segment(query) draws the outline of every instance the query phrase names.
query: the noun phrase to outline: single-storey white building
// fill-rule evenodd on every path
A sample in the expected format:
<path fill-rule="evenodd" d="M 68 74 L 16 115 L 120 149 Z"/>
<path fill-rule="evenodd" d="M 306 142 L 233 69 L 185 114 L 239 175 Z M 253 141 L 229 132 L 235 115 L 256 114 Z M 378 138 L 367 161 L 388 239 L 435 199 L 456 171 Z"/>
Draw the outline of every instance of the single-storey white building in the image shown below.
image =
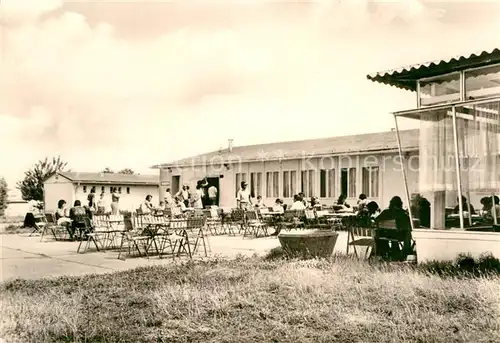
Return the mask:
<path fill-rule="evenodd" d="M 93 187 L 95 187 L 96 198 L 103 192 L 111 203 L 111 192 L 114 187 L 120 195 L 120 209 L 125 210 L 135 210 L 144 200 L 146 195 L 150 194 L 154 196 L 158 195 L 159 181 L 157 175 L 119 174 L 112 173 L 58 172 L 46 179 L 44 183 L 44 197 L 45 209 L 49 211 L 56 211 L 58 200 L 63 199 L 71 206 L 75 200 L 80 200 L 83 204 L 87 204 L 87 197 Z"/>
<path fill-rule="evenodd" d="M 272 205 L 278 197 L 291 205 L 294 195 L 302 191 L 307 197 L 318 196 L 323 204 L 333 204 L 341 194 L 347 195 L 347 201 L 354 205 L 360 193 L 365 193 L 369 199 L 377 201 L 380 206 L 387 206 L 391 197 L 398 195 L 404 198 L 405 192 L 395 131 L 357 135 L 234 147 L 231 140 L 227 149 L 208 153 L 151 167 L 159 169 L 160 183 L 169 182 L 172 194 L 176 193 L 182 184 L 188 184 L 193 191 L 197 180 L 207 177 L 209 183 L 215 185 L 219 190 L 219 206 L 227 208 L 236 206 L 236 195 L 241 181 L 248 181 L 252 197 L 262 196 L 266 204 Z M 418 191 L 418 156 L 419 130 L 401 131 L 402 141 L 410 188 L 414 191 Z M 166 187 L 161 186 L 160 191 L 160 199 L 164 196 Z"/>

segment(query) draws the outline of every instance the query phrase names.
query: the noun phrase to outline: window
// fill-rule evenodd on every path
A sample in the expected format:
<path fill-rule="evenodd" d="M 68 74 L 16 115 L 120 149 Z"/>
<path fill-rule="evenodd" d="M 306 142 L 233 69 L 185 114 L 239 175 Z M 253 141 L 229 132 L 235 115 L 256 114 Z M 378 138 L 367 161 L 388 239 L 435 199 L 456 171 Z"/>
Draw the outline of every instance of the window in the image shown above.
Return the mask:
<path fill-rule="evenodd" d="M 327 195 L 327 174 L 326 170 L 322 169 L 320 171 L 320 196 L 321 198 L 325 198 Z"/>
<path fill-rule="evenodd" d="M 301 171 L 301 192 L 305 194 L 307 194 L 307 171 Z"/>
<path fill-rule="evenodd" d="M 83 192 L 86 193 L 87 191 L 87 186 L 84 185 L 83 188 Z"/>
<path fill-rule="evenodd" d="M 272 197 L 272 172 L 267 172 L 266 175 L 266 197 Z"/>
<path fill-rule="evenodd" d="M 309 184 L 308 191 L 309 189 L 308 195 L 309 197 L 313 197 L 315 192 L 314 185 L 315 187 L 315 177 L 314 170 L 309 170 L 309 179 L 308 177 Z"/>
<path fill-rule="evenodd" d="M 291 171 L 290 174 L 290 192 L 291 196 L 295 195 L 297 191 L 297 184 L 296 186 L 297 179 L 297 172 L 295 171 Z"/>
<path fill-rule="evenodd" d="M 130 187 L 127 187 L 126 189 L 126 193 L 129 194 L 130 194 Z"/>
<path fill-rule="evenodd" d="M 465 94 L 466 100 L 491 97 L 500 95 L 500 65 L 496 65 L 473 70 L 465 72 Z"/>
<path fill-rule="evenodd" d="M 369 197 L 379 197 L 379 166 L 372 166 L 370 167 L 364 167 L 362 170 L 362 193 L 366 194 L 368 198 Z"/>
<path fill-rule="evenodd" d="M 341 193 L 346 196 L 349 197 L 355 198 L 356 196 L 356 168 L 342 168 L 341 173 Z"/>
<path fill-rule="evenodd" d="M 332 169 L 328 170 L 328 197 L 331 198 L 335 197 L 335 169 Z"/>
<path fill-rule="evenodd" d="M 251 197 L 255 197 L 254 198 L 258 195 L 261 195 L 261 185 L 262 173 L 258 172 L 260 173 L 251 173 L 250 176 L 250 187 Z"/>
<path fill-rule="evenodd" d="M 430 79 L 419 81 L 420 89 L 419 99 L 421 106 L 426 106 L 447 103 L 460 100 L 460 73 L 451 73 L 453 74 L 443 75 Z"/>
<path fill-rule="evenodd" d="M 290 196 L 290 175 L 289 171 L 284 171 L 283 174 L 283 197 L 285 198 L 289 198 Z"/>
<path fill-rule="evenodd" d="M 121 194 L 121 187 L 118 187 L 118 193 Z"/>
<path fill-rule="evenodd" d="M 279 172 L 273 172 L 273 197 L 279 198 Z"/>
<path fill-rule="evenodd" d="M 260 172 L 259 172 L 255 174 L 257 174 L 256 186 L 256 190 L 257 196 L 262 195 L 262 173 Z"/>
<path fill-rule="evenodd" d="M 348 197 L 352 197 L 355 198 L 356 196 L 356 168 L 349 168 L 349 181 L 348 179 L 349 188 Z"/>
<path fill-rule="evenodd" d="M 110 187 L 110 193 L 114 192 L 113 191 L 113 187 L 111 185 Z"/>
<path fill-rule="evenodd" d="M 101 188 L 101 192 L 104 193 L 105 193 L 105 188 L 103 185 Z"/>

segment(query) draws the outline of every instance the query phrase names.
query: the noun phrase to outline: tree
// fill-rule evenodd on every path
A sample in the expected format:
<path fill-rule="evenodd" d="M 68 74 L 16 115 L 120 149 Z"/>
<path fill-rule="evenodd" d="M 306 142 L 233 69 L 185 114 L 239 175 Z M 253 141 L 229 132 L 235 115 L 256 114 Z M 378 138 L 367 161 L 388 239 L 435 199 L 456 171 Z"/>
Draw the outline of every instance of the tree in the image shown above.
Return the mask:
<path fill-rule="evenodd" d="M 8 204 L 7 205 L 8 197 L 7 184 L 4 178 L 2 177 L 0 177 L 0 217 L 4 215 L 5 213 L 5 209 L 7 208 Z"/>
<path fill-rule="evenodd" d="M 21 191 L 23 200 L 32 200 L 43 201 L 43 183 L 48 177 L 57 172 L 64 171 L 67 165 L 67 162 L 62 161 L 59 156 L 50 159 L 46 158 L 37 162 L 32 168 L 25 172 L 24 180 L 17 183 L 17 188 Z"/>
<path fill-rule="evenodd" d="M 127 174 L 132 175 L 130 174 L 135 174 L 133 170 L 129 168 L 126 168 L 121 170 L 117 173 L 120 174 Z"/>
<path fill-rule="evenodd" d="M 115 172 L 108 167 L 105 168 L 105 169 L 100 172 L 103 173 L 108 173 L 110 174 Z"/>

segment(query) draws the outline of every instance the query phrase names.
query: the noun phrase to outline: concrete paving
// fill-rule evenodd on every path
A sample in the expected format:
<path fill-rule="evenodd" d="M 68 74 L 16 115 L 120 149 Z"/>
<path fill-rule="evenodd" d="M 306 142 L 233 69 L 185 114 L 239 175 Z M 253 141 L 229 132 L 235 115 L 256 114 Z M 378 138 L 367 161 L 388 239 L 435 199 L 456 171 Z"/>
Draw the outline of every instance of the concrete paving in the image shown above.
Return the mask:
<path fill-rule="evenodd" d="M 2 234 L 0 238 L 0 282 L 16 278 L 33 279 L 35 278 L 66 275 L 71 276 L 98 273 L 105 273 L 134 268 L 139 266 L 158 265 L 164 265 L 173 262 L 171 256 L 160 259 L 156 256 L 148 258 L 128 257 L 124 260 L 119 260 L 117 251 L 107 251 L 103 252 L 89 251 L 83 254 L 77 254 L 76 251 L 78 246 L 77 242 L 52 241 L 48 240 L 40 243 L 40 237 L 36 236 L 30 237 L 26 234 Z M 277 237 L 253 238 L 243 238 L 239 236 L 210 236 L 209 241 L 210 248 L 209 257 L 235 258 L 238 254 L 249 256 L 256 254 L 262 256 L 266 254 L 272 249 L 280 245 Z M 334 252 L 345 252 L 347 235 L 341 231 Z M 196 258 L 202 258 L 204 254 L 198 253 Z"/>

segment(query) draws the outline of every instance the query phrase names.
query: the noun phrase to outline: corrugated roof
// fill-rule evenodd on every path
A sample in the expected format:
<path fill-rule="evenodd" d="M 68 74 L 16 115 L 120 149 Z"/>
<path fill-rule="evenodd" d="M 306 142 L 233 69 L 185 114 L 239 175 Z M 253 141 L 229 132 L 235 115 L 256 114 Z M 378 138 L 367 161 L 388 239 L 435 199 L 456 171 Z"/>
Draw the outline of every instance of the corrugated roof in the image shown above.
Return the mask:
<path fill-rule="evenodd" d="M 103 184 L 119 184 L 123 185 L 127 184 L 134 185 L 159 185 L 159 175 L 148 175 L 128 174 L 106 173 L 75 172 L 59 172 L 58 174 L 69 179 L 74 182 L 88 183 Z"/>
<path fill-rule="evenodd" d="M 316 156 L 350 154 L 367 152 L 388 151 L 393 151 L 398 149 L 395 131 L 373 133 L 306 140 L 242 146 L 238 147 L 236 145 L 230 153 L 227 149 L 223 151 L 215 151 L 167 163 L 154 166 L 151 168 L 163 168 L 181 166 L 204 165 L 211 162 L 218 164 L 242 161 L 242 162 L 299 158 L 306 156 Z M 404 130 L 400 132 L 402 148 L 406 150 L 418 149 L 419 141 L 419 130 Z"/>
<path fill-rule="evenodd" d="M 367 75 L 368 79 L 373 81 L 382 83 L 408 90 L 416 91 L 416 81 L 420 79 L 476 67 L 484 66 L 496 63 L 500 63 L 500 48 L 494 48 L 488 51 L 480 51 L 466 55 L 461 55 L 441 60 L 436 60 L 375 73 Z"/>

